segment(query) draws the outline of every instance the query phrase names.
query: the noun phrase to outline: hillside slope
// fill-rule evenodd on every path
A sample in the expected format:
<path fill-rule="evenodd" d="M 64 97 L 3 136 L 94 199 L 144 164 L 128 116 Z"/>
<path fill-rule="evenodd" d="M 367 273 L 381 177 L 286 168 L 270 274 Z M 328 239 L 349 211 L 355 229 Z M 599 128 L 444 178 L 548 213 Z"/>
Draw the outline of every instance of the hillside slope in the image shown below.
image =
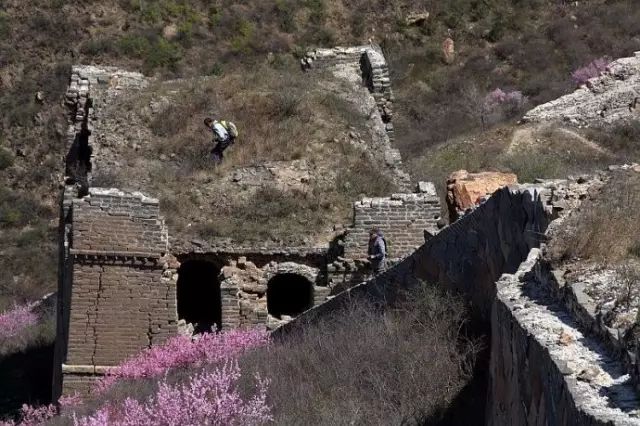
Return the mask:
<path fill-rule="evenodd" d="M 457 0 L 451 2 L 311 0 L 280 0 L 276 2 L 186 1 L 181 0 L 90 2 L 2 0 L 0 4 L 0 235 L 4 242 L 0 254 L 0 267 L 7 272 L 0 277 L 0 307 L 15 299 L 32 299 L 55 286 L 55 227 L 57 223 L 57 206 L 64 154 L 65 112 L 61 102 L 72 64 L 83 63 L 113 65 L 165 79 L 209 75 L 223 83 L 231 82 L 231 95 L 261 91 L 260 71 L 281 80 L 281 88 L 296 82 L 290 75 L 295 56 L 311 47 L 356 44 L 371 39 L 382 44 L 389 59 L 397 99 L 396 142 L 415 177 L 438 179 L 450 171 L 446 164 L 433 173 L 423 165 L 443 151 L 456 167 L 462 157 L 470 168 L 506 166 L 490 157 L 478 164 L 468 153 L 483 151 L 485 144 L 470 143 L 475 149 L 449 150 L 449 140 L 488 140 L 493 133 L 483 134 L 484 129 L 518 116 L 527 106 L 550 100 L 572 89 L 571 71 L 600 56 L 619 57 L 640 49 L 640 11 L 632 0 L 602 1 L 566 5 L 546 0 L 493 1 Z M 496 88 L 521 92 L 528 102 L 515 110 L 502 111 L 483 124 L 482 107 L 486 94 Z M 296 144 L 260 154 L 268 160 L 306 158 L 307 154 Z M 455 41 L 455 59 L 449 64 L 442 60 L 441 47 L 446 36 Z M 406 19 L 410 13 L 429 11 L 430 17 L 421 25 L 412 25 Z M 331 116 L 345 116 L 339 105 L 330 104 L 325 108 Z M 281 196 L 258 200 L 259 206 L 270 200 L 280 209 Z M 518 172 L 531 163 L 505 164 Z M 324 137 L 310 131 L 309 136 L 317 145 Z M 229 110 L 217 112 L 234 115 L 240 112 L 228 103 Z M 301 113 L 315 115 L 318 109 L 302 107 Z M 216 234 L 227 228 L 225 220 L 213 230 Z M 175 194 L 177 205 L 182 203 L 185 195 Z M 250 203 L 241 206 L 243 212 L 256 206 Z M 192 90 L 198 95 L 203 91 L 197 85 Z M 283 119 L 277 113 L 269 122 Z M 255 126 L 264 131 L 264 121 Z"/>

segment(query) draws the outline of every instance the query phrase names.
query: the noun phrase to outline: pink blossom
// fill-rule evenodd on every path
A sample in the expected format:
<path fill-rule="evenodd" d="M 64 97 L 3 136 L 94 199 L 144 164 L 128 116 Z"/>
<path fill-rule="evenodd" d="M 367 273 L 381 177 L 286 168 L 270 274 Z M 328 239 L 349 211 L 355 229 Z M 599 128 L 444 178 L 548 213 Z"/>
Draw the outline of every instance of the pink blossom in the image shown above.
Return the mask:
<path fill-rule="evenodd" d="M 610 62 L 608 58 L 604 57 L 601 57 L 580 68 L 579 68 L 572 73 L 572 79 L 577 85 L 581 85 L 586 83 L 590 79 L 599 76 L 602 72 L 606 71 Z"/>
<path fill-rule="evenodd" d="M 236 362 L 231 361 L 213 371 L 196 374 L 185 384 L 170 385 L 165 381 L 161 382 L 157 393 L 143 402 L 129 398 L 120 404 L 109 404 L 98 410 L 94 415 L 80 418 L 73 416 L 75 426 L 96 426 L 100 425 L 133 426 L 153 425 L 166 426 L 191 425 L 258 425 L 272 421 L 271 409 L 266 402 L 268 382 L 257 377 L 256 394 L 247 400 L 243 399 L 237 390 L 237 383 L 241 376 L 240 370 Z"/>
<path fill-rule="evenodd" d="M 503 104 L 511 104 L 515 106 L 519 106 L 525 103 L 527 98 L 519 91 L 508 91 L 506 92 L 499 88 L 496 89 L 488 93 L 485 98 L 484 103 L 486 108 L 491 108 Z"/>
<path fill-rule="evenodd" d="M 266 345 L 268 341 L 268 334 L 260 330 L 234 330 L 216 334 L 212 333 L 203 334 L 194 339 L 187 336 L 178 336 L 171 338 L 164 344 L 147 349 L 110 370 L 105 377 L 97 383 L 96 391 L 101 392 L 111 387 L 117 380 L 125 378 L 132 379 L 155 377 L 166 373 L 169 369 L 182 366 L 198 366 L 227 360 L 235 357 L 249 349 Z"/>
<path fill-rule="evenodd" d="M 27 328 L 36 325 L 38 321 L 38 315 L 32 312 L 32 305 L 25 305 L 21 306 L 15 305 L 13 309 L 0 314 L 0 341 L 18 336 L 21 333 Z"/>
<path fill-rule="evenodd" d="M 59 406 L 64 408 L 73 407 L 80 405 L 83 401 L 82 402 L 82 397 L 76 392 L 75 394 L 60 397 L 58 401 Z"/>
<path fill-rule="evenodd" d="M 37 426 L 43 424 L 48 420 L 54 417 L 59 412 L 56 406 L 52 404 L 44 406 L 36 407 L 24 404 L 21 409 L 21 419 L 19 422 L 7 421 L 0 421 L 0 426 Z"/>

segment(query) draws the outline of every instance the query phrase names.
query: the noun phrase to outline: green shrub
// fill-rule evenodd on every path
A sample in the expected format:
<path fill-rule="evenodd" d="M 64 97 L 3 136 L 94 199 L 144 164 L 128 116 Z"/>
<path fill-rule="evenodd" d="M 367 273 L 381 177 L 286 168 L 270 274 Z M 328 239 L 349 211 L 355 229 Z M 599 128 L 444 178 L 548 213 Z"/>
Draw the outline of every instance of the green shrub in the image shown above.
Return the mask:
<path fill-rule="evenodd" d="M 41 225 L 34 228 L 26 230 L 20 233 L 16 241 L 17 246 L 21 248 L 29 246 L 38 245 L 47 238 L 47 228 Z"/>
<path fill-rule="evenodd" d="M 216 77 L 221 77 L 224 73 L 224 69 L 223 65 L 218 62 L 215 62 L 211 67 L 208 73 L 208 75 Z"/>
<path fill-rule="evenodd" d="M 252 40 L 255 32 L 255 28 L 253 24 L 249 21 L 245 19 L 240 19 L 236 22 L 235 29 L 235 36 L 231 41 L 231 47 L 233 52 L 238 53 L 249 53 Z"/>
<path fill-rule="evenodd" d="M 143 60 L 145 71 L 150 72 L 158 68 L 165 67 L 171 70 L 175 71 L 181 59 L 181 54 L 180 47 L 176 44 L 155 35 L 151 36 L 131 35 L 122 37 L 117 43 L 118 49 L 121 54 Z"/>
<path fill-rule="evenodd" d="M 9 37 L 11 29 L 11 28 L 8 15 L 4 12 L 0 11 L 0 38 Z"/>
<path fill-rule="evenodd" d="M 47 217 L 52 214 L 51 210 L 37 202 L 37 201 L 24 195 L 5 188 L 0 188 L 0 228 L 4 228 L 20 226 L 24 226 L 28 224 L 35 224 L 39 221 L 41 217 Z"/>
<path fill-rule="evenodd" d="M 92 56 L 98 56 L 103 54 L 114 53 L 116 46 L 114 46 L 114 42 L 112 40 L 105 38 L 93 38 L 88 40 L 81 44 L 80 48 L 80 52 L 87 55 Z"/>
<path fill-rule="evenodd" d="M 161 67 L 166 67 L 172 70 L 176 69 L 178 64 L 181 59 L 181 55 L 179 47 L 175 44 L 164 39 L 160 38 L 152 46 L 145 59 L 145 65 L 152 70 Z"/>
<path fill-rule="evenodd" d="M 275 3 L 274 10 L 278 20 L 278 25 L 281 30 L 288 33 L 294 33 L 297 28 L 295 21 L 295 2 L 288 0 L 276 0 Z"/>
<path fill-rule="evenodd" d="M 9 151 L 5 149 L 0 147 L 0 170 L 4 170 L 12 166 L 13 164 L 13 156 Z"/>
<path fill-rule="evenodd" d="M 310 11 L 309 17 L 309 21 L 313 24 L 318 25 L 324 24 L 327 16 L 327 11 L 326 5 L 324 0 L 306 0 L 305 5 Z"/>
<path fill-rule="evenodd" d="M 220 22 L 222 18 L 222 13 L 221 9 L 216 6 L 211 6 L 209 9 L 208 13 L 208 17 L 209 25 L 212 27 L 216 27 Z"/>
<path fill-rule="evenodd" d="M 137 35 L 128 35 L 123 37 L 118 41 L 117 46 L 120 52 L 128 56 L 142 57 L 150 50 L 151 44 L 149 40 L 145 37 Z"/>

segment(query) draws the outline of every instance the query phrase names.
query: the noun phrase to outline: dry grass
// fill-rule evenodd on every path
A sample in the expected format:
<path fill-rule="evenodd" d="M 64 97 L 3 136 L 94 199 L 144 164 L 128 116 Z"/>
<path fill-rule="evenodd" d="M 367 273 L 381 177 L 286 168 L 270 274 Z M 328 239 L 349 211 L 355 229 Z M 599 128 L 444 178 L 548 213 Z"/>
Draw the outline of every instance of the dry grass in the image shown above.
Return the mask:
<path fill-rule="evenodd" d="M 466 338 L 462 332 L 466 314 L 461 302 L 431 286 L 407 294 L 406 299 L 383 312 L 363 302 L 358 302 L 316 324 L 307 327 L 266 350 L 260 350 L 243 358 L 241 364 L 245 371 L 259 371 L 261 375 L 272 380 L 268 399 L 274 408 L 275 422 L 282 425 L 305 424 L 436 424 L 442 409 L 448 406 L 467 381 L 477 352 L 476 344 Z"/>
<path fill-rule="evenodd" d="M 339 94 L 343 89 L 330 75 L 301 73 L 295 62 L 263 63 L 251 69 L 244 68 L 236 74 L 218 77 L 178 80 L 155 85 L 114 108 L 130 112 L 140 124 L 150 129 L 142 152 L 132 151 L 123 155 L 134 167 L 118 170 L 119 176 L 98 177 L 98 182 L 128 182 L 130 189 L 141 189 L 160 198 L 172 232 L 185 232 L 206 239 L 221 237 L 248 240 L 270 240 L 293 244 L 303 242 L 317 234 L 330 233 L 333 225 L 350 221 L 351 202 L 362 195 L 377 196 L 388 195 L 396 189 L 383 166 L 375 164 L 364 151 L 351 145 L 346 135 L 353 129 L 367 136 L 366 119 L 356 103 Z M 253 167 L 269 162 L 284 169 L 299 160 L 305 165 L 308 176 L 302 171 L 290 171 L 286 183 L 266 182 L 258 186 L 232 183 L 230 177 L 240 168 Z M 212 134 L 201 122 L 209 116 L 233 120 L 241 133 L 235 144 L 226 151 L 223 163 L 217 167 L 211 159 Z M 145 107 L 151 103 L 163 105 L 155 114 Z"/>
<path fill-rule="evenodd" d="M 615 172 L 610 181 L 597 195 L 594 199 L 585 201 L 578 212 L 568 219 L 560 230 L 552 239 L 550 246 L 550 252 L 556 260 L 578 259 L 593 261 L 610 265 L 614 265 L 631 257 L 637 257 L 640 243 L 640 174 L 632 171 L 626 172 Z"/>

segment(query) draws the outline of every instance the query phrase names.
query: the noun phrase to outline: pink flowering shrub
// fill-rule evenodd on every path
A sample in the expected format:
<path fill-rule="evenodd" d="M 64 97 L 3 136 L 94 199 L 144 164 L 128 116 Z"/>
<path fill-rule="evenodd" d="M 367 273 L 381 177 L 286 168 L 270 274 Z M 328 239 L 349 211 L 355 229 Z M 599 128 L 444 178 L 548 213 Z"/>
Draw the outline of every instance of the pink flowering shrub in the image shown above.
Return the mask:
<path fill-rule="evenodd" d="M 604 57 L 593 60 L 588 64 L 576 70 L 572 73 L 572 79 L 577 85 L 581 85 L 586 83 L 590 79 L 599 76 L 602 72 L 606 71 L 610 62 L 608 58 Z"/>
<path fill-rule="evenodd" d="M 506 92 L 499 88 L 497 88 L 486 95 L 484 103 L 487 108 L 492 108 L 499 105 L 511 105 L 519 107 L 523 105 L 527 100 L 525 96 L 519 91 L 506 91 Z"/>
<path fill-rule="evenodd" d="M 237 383 L 241 376 L 240 370 L 236 362 L 231 361 L 213 371 L 196 374 L 185 384 L 170 385 L 165 381 L 161 382 L 157 393 L 143 402 L 129 398 L 119 404 L 107 404 L 92 415 L 78 418 L 74 415 L 73 421 L 76 426 L 93 426 L 112 425 L 132 426 L 155 425 L 163 426 L 188 425 L 259 425 L 272 421 L 271 409 L 266 402 L 268 382 L 257 377 L 256 394 L 247 400 L 243 399 L 238 391 Z"/>
<path fill-rule="evenodd" d="M 38 315 L 32 312 L 32 305 L 27 305 L 19 306 L 15 305 L 13 309 L 0 314 L 0 342 L 19 336 L 26 329 L 37 324 L 38 320 Z"/>
<path fill-rule="evenodd" d="M 514 118 L 518 113 L 524 109 L 528 101 L 527 97 L 523 95 L 521 91 L 505 91 L 497 87 L 496 89 L 488 93 L 485 97 L 482 104 L 482 120 L 483 124 L 489 124 L 498 122 L 508 118 Z"/>
<path fill-rule="evenodd" d="M 43 424 L 48 420 L 54 417 L 58 412 L 57 407 L 53 404 L 37 407 L 30 406 L 26 404 L 22 406 L 21 413 L 21 419 L 19 422 L 7 421 L 0 421 L 0 426 L 37 426 Z"/>
<path fill-rule="evenodd" d="M 162 375 L 172 368 L 183 366 L 198 366 L 227 360 L 236 357 L 249 349 L 266 345 L 268 341 L 268 333 L 258 330 L 234 330 L 216 334 L 212 333 L 203 334 L 194 339 L 187 336 L 177 336 L 170 339 L 164 344 L 147 349 L 132 358 L 125 361 L 120 365 L 110 370 L 105 378 L 98 382 L 96 391 L 101 392 L 109 388 L 117 381 L 124 378 L 129 379 L 149 378 Z"/>

